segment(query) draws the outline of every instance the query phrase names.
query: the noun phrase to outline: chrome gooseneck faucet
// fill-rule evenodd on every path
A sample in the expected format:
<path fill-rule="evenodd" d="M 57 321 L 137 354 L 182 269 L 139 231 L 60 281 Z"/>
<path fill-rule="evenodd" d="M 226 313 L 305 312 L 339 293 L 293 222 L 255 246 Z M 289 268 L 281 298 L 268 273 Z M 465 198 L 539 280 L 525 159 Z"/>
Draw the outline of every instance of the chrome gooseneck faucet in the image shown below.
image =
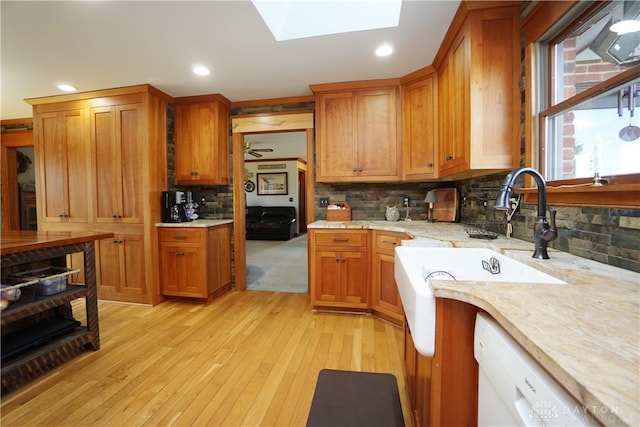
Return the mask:
<path fill-rule="evenodd" d="M 494 208 L 500 210 L 508 210 L 510 207 L 510 197 L 516 180 L 521 174 L 526 173 L 530 174 L 534 179 L 538 188 L 538 215 L 533 229 L 534 237 L 535 250 L 532 257 L 539 259 L 550 259 L 547 250 L 547 243 L 557 238 L 557 232 L 555 222 L 556 210 L 550 210 L 550 223 L 547 222 L 546 213 L 546 184 L 544 178 L 535 169 L 527 167 L 523 167 L 514 170 L 507 175 L 500 190 Z"/>

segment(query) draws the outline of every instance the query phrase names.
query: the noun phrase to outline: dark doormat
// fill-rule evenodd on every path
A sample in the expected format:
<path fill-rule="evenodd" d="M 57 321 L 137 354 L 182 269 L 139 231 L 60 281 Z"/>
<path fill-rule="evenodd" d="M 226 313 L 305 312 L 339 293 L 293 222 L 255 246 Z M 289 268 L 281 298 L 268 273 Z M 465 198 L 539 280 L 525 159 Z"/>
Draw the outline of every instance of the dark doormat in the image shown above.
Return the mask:
<path fill-rule="evenodd" d="M 353 426 L 372 427 L 376 426 L 389 427 L 404 426 L 404 422 L 396 378 L 392 374 L 372 373 L 322 369 L 319 374 L 306 427 L 349 427 Z"/>

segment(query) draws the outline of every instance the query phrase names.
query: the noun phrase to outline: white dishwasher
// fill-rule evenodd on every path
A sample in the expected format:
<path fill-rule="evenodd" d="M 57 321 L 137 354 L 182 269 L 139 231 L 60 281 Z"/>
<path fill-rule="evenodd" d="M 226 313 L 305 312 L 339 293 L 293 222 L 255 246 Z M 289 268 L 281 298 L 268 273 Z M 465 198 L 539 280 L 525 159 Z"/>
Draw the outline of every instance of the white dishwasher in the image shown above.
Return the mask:
<path fill-rule="evenodd" d="M 570 395 L 523 349 L 510 336 L 498 323 L 485 313 L 479 313 L 476 318 L 474 338 L 474 357 L 479 362 L 478 401 L 478 426 L 594 426 L 598 425 L 589 413 Z"/>

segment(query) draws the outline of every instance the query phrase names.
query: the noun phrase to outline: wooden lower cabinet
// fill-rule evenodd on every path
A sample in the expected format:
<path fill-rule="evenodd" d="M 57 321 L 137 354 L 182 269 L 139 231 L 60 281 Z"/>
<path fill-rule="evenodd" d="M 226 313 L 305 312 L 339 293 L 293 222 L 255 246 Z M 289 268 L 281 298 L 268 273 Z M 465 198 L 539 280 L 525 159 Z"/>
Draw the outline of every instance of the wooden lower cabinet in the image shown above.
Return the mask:
<path fill-rule="evenodd" d="M 458 301 L 446 299 L 436 299 L 436 338 L 435 353 L 433 357 L 425 357 L 416 351 L 408 325 L 405 323 L 404 365 L 406 382 L 415 426 L 477 426 L 478 366 L 473 354 L 473 337 L 476 314 L 480 311 L 477 307 Z"/>
<path fill-rule="evenodd" d="M 210 227 L 162 227 L 158 228 L 159 238 L 160 276 L 161 290 L 162 295 L 176 297 L 190 298 L 210 301 L 231 289 L 230 228 L 229 224 Z"/>
<path fill-rule="evenodd" d="M 310 230 L 309 237 L 310 250 L 309 255 L 311 284 L 310 289 L 313 307 L 328 307 L 350 309 L 369 309 L 369 258 L 368 243 L 369 232 L 365 230 L 341 230 L 323 229 L 321 230 Z"/>
<path fill-rule="evenodd" d="M 387 320 L 401 326 L 404 318 L 402 304 L 395 279 L 394 264 L 395 266 L 395 247 L 400 245 L 402 240 L 410 239 L 410 237 L 404 233 L 376 230 L 372 230 L 372 237 L 373 256 L 372 265 L 372 308 L 374 312 Z"/>
<path fill-rule="evenodd" d="M 403 320 L 403 310 L 394 276 L 395 248 L 404 239 L 411 239 L 406 233 L 378 230 L 351 230 L 326 228 L 328 229 L 309 229 L 309 265 L 310 291 L 313 308 L 334 309 L 370 312 L 401 327 Z"/>
<path fill-rule="evenodd" d="M 102 299 L 143 303 L 147 302 L 145 272 L 144 268 L 145 262 L 145 254 L 144 235 L 140 234 L 115 234 L 113 238 L 96 241 L 96 277 L 98 293 L 98 297 Z"/>

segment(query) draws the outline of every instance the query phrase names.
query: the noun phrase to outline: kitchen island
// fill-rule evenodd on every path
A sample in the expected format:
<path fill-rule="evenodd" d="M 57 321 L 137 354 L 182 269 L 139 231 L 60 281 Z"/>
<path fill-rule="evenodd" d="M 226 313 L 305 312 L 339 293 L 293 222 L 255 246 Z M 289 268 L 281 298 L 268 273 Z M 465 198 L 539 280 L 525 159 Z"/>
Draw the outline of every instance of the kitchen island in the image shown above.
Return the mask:
<path fill-rule="evenodd" d="M 606 425 L 640 426 L 640 274 L 585 259 L 568 253 L 549 249 L 550 260 L 532 259 L 533 243 L 501 236 L 493 240 L 470 239 L 461 224 L 448 223 L 367 221 L 339 222 L 317 221 L 308 228 L 379 229 L 406 233 L 414 239 L 401 242 L 407 246 L 484 247 L 494 250 L 566 282 L 567 286 L 517 283 L 474 282 L 472 287 L 466 282 L 431 280 L 436 297 L 445 300 L 455 300 L 470 304 L 487 312 L 567 390 L 583 405 Z"/>
<path fill-rule="evenodd" d="M 69 284 L 64 291 L 44 296 L 37 296 L 25 302 L 26 286 L 22 291 L 24 295 L 1 312 L 1 321 L 4 345 L 5 332 L 20 335 L 23 331 L 33 329 L 34 325 L 45 325 L 53 319 L 62 318 L 73 319 L 69 301 L 79 298 L 85 298 L 86 314 L 86 325 L 78 327 L 66 334 L 32 347 L 2 363 L 2 394 L 7 393 L 74 357 L 86 349 L 98 350 L 100 346 L 95 265 L 94 241 L 111 237 L 113 233 L 61 232 L 9 231 L 4 231 L 1 237 L 0 248 L 3 282 L 8 272 L 31 268 L 35 265 L 64 265 L 66 255 L 82 252 L 84 256 L 84 284 Z"/>

